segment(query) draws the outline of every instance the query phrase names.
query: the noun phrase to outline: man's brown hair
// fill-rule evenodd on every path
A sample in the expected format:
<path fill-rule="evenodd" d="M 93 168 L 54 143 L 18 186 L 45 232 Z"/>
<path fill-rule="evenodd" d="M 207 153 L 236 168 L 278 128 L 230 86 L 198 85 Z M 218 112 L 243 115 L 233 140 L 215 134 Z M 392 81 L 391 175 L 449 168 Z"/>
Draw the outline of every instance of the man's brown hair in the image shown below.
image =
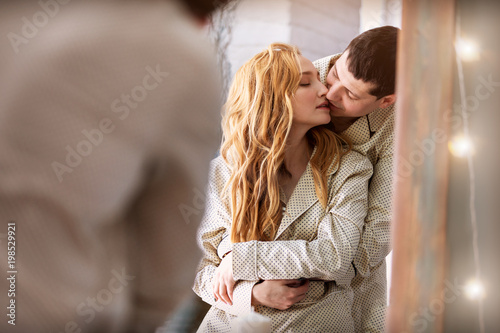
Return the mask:
<path fill-rule="evenodd" d="M 344 52 L 349 50 L 347 61 L 348 70 L 356 79 L 360 79 L 365 82 L 373 83 L 376 87 L 369 93 L 379 99 L 385 96 L 393 94 L 395 90 L 397 42 L 400 29 L 392 26 L 382 26 L 364 32 L 352 40 Z"/>

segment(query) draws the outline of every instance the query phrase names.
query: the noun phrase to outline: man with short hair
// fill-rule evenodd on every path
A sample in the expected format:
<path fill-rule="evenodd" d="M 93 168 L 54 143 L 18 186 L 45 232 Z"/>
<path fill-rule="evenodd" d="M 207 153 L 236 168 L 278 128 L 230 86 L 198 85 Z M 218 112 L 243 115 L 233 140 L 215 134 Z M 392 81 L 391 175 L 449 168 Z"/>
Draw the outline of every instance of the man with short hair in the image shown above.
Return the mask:
<path fill-rule="evenodd" d="M 392 174 L 394 135 L 394 118 L 396 58 L 398 28 L 386 26 L 369 30 L 354 38 L 343 53 L 319 59 L 313 63 L 319 72 L 322 82 L 326 84 L 329 90 L 326 97 L 329 101 L 332 119 L 331 128 L 351 141 L 352 149 L 368 157 L 374 168 L 369 188 L 369 205 L 360 243 L 353 264 L 357 273 L 351 283 L 354 293 L 352 312 L 356 332 L 383 332 L 385 325 L 386 299 L 386 269 L 385 258 L 391 250 L 390 231 L 392 191 Z M 260 304 L 276 308 L 285 304 L 290 305 L 302 299 L 304 291 L 285 286 L 290 281 L 266 281 L 255 287 L 253 295 Z"/>
<path fill-rule="evenodd" d="M 391 250 L 391 216 L 394 134 L 394 104 L 396 100 L 395 87 L 398 28 L 385 26 L 369 30 L 354 38 L 342 54 L 322 58 L 314 63 L 328 88 L 327 98 L 330 102 L 333 130 L 351 141 L 354 150 L 368 157 L 374 168 L 374 172 L 369 185 L 369 206 L 357 254 L 353 263 L 358 273 L 350 285 L 354 289 L 353 314 L 356 332 L 383 332 L 385 325 L 386 299 L 386 269 L 385 258 Z"/>

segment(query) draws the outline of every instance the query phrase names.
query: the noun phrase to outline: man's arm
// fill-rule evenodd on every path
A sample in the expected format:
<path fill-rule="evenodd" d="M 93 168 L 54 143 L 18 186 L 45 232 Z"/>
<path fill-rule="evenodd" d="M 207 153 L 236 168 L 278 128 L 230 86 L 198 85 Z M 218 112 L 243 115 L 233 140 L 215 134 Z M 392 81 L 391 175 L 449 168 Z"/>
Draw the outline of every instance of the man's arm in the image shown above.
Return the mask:
<path fill-rule="evenodd" d="M 386 141 L 378 160 L 374 167 L 374 173 L 369 186 L 369 207 L 357 253 L 354 259 L 354 262 L 359 273 L 364 276 L 370 275 L 370 269 L 378 265 L 388 255 L 391 250 L 391 205 L 392 201 L 393 167 L 393 136 L 390 136 Z"/>

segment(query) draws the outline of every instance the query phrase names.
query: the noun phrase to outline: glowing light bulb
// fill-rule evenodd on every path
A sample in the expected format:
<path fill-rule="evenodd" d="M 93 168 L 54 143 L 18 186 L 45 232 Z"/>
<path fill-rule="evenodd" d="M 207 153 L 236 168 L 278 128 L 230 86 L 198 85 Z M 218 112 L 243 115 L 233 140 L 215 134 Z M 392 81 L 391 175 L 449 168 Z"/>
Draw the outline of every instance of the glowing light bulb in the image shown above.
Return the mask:
<path fill-rule="evenodd" d="M 448 146 L 450 151 L 454 156 L 459 157 L 465 157 L 468 155 L 472 154 L 473 150 L 473 145 L 470 139 L 469 139 L 465 137 L 456 137 L 449 142 Z"/>
<path fill-rule="evenodd" d="M 479 59 L 479 49 L 476 43 L 470 40 L 464 39 L 459 39 L 456 43 L 455 45 L 456 51 L 460 57 L 463 61 L 474 61 Z"/>
<path fill-rule="evenodd" d="M 474 300 L 481 299 L 485 296 L 485 291 L 482 283 L 478 280 L 470 280 L 472 281 L 468 282 L 464 289 L 466 294 L 469 299 Z"/>

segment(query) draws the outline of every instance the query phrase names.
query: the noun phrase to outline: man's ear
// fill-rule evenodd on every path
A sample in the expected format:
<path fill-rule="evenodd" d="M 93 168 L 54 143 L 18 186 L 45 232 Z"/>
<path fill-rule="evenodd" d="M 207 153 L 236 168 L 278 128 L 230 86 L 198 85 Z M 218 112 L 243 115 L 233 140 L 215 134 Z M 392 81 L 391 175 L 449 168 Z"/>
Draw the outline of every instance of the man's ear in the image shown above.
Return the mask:
<path fill-rule="evenodd" d="M 392 95 L 388 95 L 381 98 L 381 104 L 378 106 L 381 108 L 386 108 L 391 105 L 395 103 L 396 101 L 396 94 L 390 94 Z"/>

